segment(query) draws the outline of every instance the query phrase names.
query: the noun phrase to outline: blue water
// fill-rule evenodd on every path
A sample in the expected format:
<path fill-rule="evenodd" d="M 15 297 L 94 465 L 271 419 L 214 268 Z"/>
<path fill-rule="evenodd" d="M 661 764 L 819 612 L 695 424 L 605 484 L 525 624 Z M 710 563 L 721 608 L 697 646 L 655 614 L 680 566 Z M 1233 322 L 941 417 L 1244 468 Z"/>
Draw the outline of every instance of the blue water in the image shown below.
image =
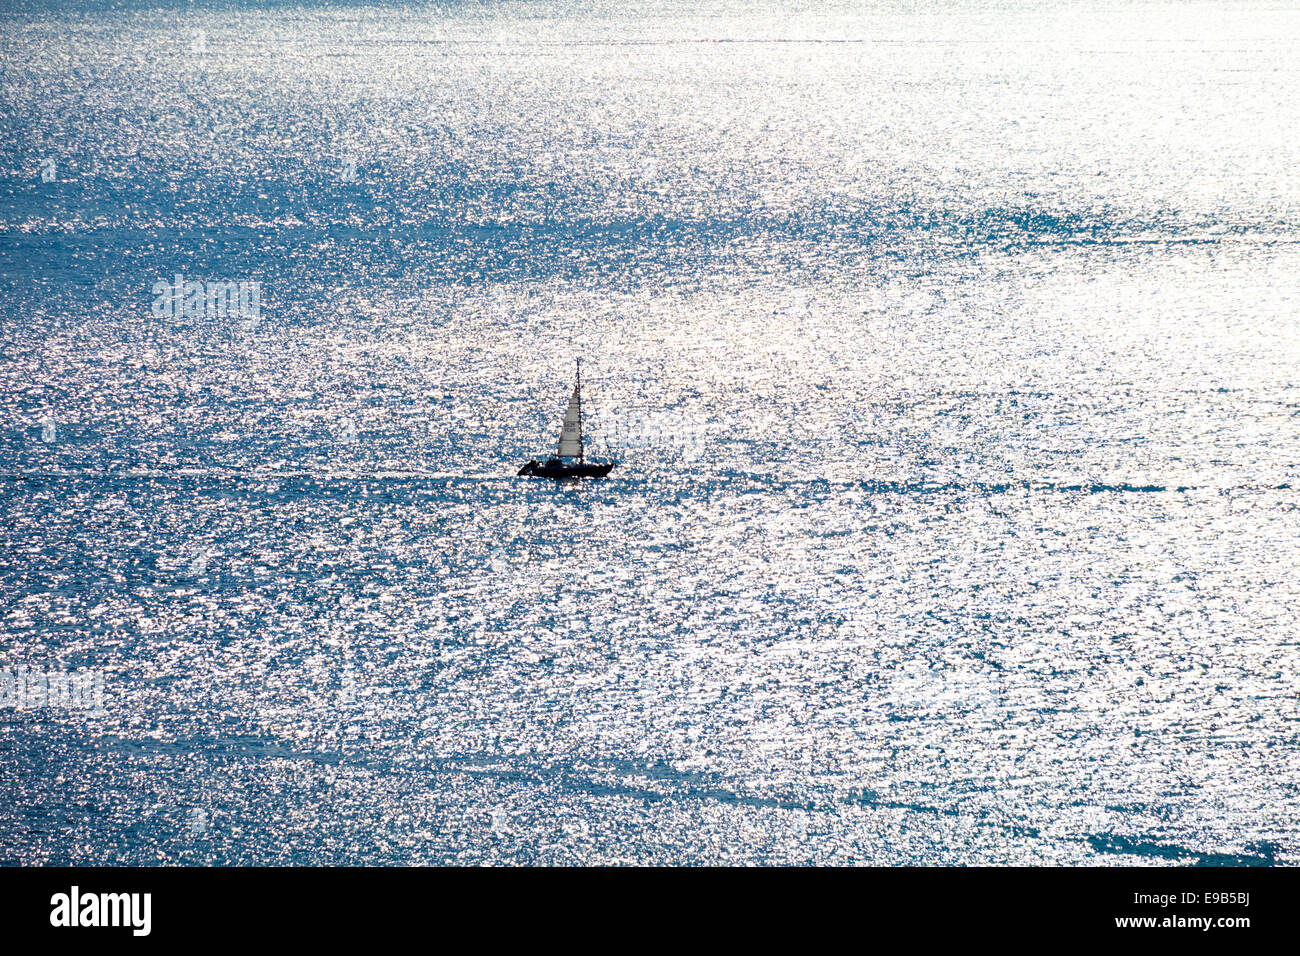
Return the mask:
<path fill-rule="evenodd" d="M 123 3 L 10 3 L 0 15 L 0 668 L 100 674 L 105 705 L 0 707 L 0 861 L 11 863 L 1294 863 L 1299 861 L 1300 357 L 1300 10 L 1229 2 L 792 4 Z M 591 449 L 622 461 L 608 482 L 562 485 L 513 478 L 520 463 L 553 447 L 577 357 L 582 357 Z M 184 279 L 261 283 L 257 316 L 157 316 L 153 283 Z"/>

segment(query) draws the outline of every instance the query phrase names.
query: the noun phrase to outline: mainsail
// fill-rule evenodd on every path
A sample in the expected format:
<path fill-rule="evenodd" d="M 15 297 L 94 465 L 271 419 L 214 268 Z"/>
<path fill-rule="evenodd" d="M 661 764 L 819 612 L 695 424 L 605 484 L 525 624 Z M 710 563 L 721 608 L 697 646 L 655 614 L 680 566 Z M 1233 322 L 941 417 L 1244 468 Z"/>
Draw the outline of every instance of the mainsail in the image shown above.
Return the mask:
<path fill-rule="evenodd" d="M 583 450 L 581 424 L 581 410 L 580 385 L 576 385 L 566 411 L 558 444 L 557 457 L 583 457 Z"/>

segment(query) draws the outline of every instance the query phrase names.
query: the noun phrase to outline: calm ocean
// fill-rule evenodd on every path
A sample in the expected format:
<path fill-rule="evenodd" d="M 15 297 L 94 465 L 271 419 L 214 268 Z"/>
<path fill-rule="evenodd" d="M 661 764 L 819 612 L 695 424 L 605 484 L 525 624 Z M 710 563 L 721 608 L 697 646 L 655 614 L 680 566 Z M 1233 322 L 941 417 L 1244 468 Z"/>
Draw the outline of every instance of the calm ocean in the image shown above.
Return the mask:
<path fill-rule="evenodd" d="M 1180 2 L 623 3 L 67 2 L 6 2 L 0 36 L 0 863 L 1300 863 L 1300 106 L 1300 10 L 1282 3 Z M 621 462 L 607 481 L 567 484 L 513 477 L 521 463 L 552 451 L 580 357 L 589 449 Z"/>

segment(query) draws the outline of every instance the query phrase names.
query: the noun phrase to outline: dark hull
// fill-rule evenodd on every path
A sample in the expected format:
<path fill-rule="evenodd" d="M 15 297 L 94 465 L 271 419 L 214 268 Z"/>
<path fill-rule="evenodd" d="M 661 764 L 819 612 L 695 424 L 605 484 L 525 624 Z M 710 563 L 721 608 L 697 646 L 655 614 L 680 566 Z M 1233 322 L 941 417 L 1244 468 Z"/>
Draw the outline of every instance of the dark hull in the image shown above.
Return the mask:
<path fill-rule="evenodd" d="M 549 461 L 545 463 L 530 461 L 521 468 L 517 475 L 560 479 L 565 478 L 602 478 L 609 474 L 616 463 L 606 463 L 602 464 L 590 463 L 573 464 Z"/>

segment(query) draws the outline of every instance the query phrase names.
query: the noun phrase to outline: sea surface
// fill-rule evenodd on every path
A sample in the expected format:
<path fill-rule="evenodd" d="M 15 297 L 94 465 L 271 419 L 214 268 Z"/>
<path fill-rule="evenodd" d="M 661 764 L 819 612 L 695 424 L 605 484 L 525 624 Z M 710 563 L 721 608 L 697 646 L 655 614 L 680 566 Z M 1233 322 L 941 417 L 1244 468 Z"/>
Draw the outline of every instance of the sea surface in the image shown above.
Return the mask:
<path fill-rule="evenodd" d="M 13 864 L 1300 864 L 1300 6 L 1284 2 L 515 3 L 18 2 L 0 13 L 0 862 Z M 588 450 L 620 461 L 609 481 L 564 484 L 513 477 L 521 463 L 552 451 L 580 357 Z M 250 284 L 244 310 L 168 311 L 156 288 L 182 282 Z M 100 683 L 78 699 L 45 691 L 52 673 Z"/>

